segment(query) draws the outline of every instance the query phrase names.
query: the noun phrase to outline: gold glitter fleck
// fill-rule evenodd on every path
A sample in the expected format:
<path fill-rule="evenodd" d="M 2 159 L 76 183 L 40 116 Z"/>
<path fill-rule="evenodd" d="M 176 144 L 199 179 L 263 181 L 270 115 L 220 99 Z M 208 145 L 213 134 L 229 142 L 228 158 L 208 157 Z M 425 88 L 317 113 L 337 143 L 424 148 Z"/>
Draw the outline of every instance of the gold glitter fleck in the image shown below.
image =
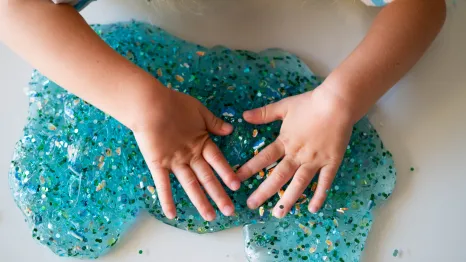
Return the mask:
<path fill-rule="evenodd" d="M 282 198 L 285 192 L 285 191 L 281 189 L 278 193 L 278 195 L 281 199 Z"/>
<path fill-rule="evenodd" d="M 58 128 L 56 126 L 50 123 L 49 125 L 48 123 L 48 129 L 52 131 L 54 131 Z"/>
<path fill-rule="evenodd" d="M 317 182 L 313 182 L 313 183 L 311 187 L 311 191 L 314 192 L 315 192 L 315 191 L 317 187 Z"/>
<path fill-rule="evenodd" d="M 103 180 L 97 185 L 96 190 L 96 192 L 98 192 L 102 190 L 106 185 L 106 181 L 104 180 Z"/>
<path fill-rule="evenodd" d="M 197 51 L 196 53 L 197 55 L 202 57 L 203 55 L 204 57 L 205 53 L 204 51 Z"/>
<path fill-rule="evenodd" d="M 301 208 L 299 204 L 296 204 L 295 206 L 296 214 L 300 214 L 300 210 Z"/>
<path fill-rule="evenodd" d="M 41 174 L 39 178 L 41 184 L 44 184 L 45 183 L 45 179 Z"/>
<path fill-rule="evenodd" d="M 258 155 L 259 152 L 257 148 L 254 152 L 254 156 Z"/>
<path fill-rule="evenodd" d="M 107 157 L 110 157 L 112 154 L 112 150 L 110 149 L 106 149 L 105 153 Z"/>
<path fill-rule="evenodd" d="M 334 225 L 337 227 L 339 226 L 338 220 L 335 218 L 333 220 Z"/>
<path fill-rule="evenodd" d="M 306 195 L 304 194 L 303 193 L 299 199 L 298 198 L 297 204 L 302 204 L 306 202 L 308 201 L 306 200 L 308 200 Z"/>
<path fill-rule="evenodd" d="M 302 224 L 297 225 L 303 230 L 305 234 L 310 235 L 311 235 L 311 232 L 309 228 Z"/>
<path fill-rule="evenodd" d="M 347 212 L 348 208 L 340 208 L 336 210 L 338 212 L 342 214 L 344 214 L 346 210 Z"/>
<path fill-rule="evenodd" d="M 117 155 L 121 155 L 121 148 L 119 147 L 118 148 L 117 147 L 115 151 Z"/>
<path fill-rule="evenodd" d="M 310 248 L 309 251 L 311 253 L 315 253 L 315 252 L 317 248 L 314 246 Z"/>
<path fill-rule="evenodd" d="M 155 194 L 155 187 L 151 186 L 147 186 L 147 190 L 152 194 Z"/>
<path fill-rule="evenodd" d="M 162 69 L 160 68 L 158 69 L 157 70 L 157 75 L 160 77 L 164 76 L 163 75 Z"/>
<path fill-rule="evenodd" d="M 258 133 L 258 130 L 256 129 L 254 129 L 252 135 L 254 138 L 257 137 Z"/>
<path fill-rule="evenodd" d="M 259 209 L 259 214 L 261 218 L 263 216 L 265 211 L 263 206 L 262 205 Z"/>
<path fill-rule="evenodd" d="M 178 75 L 176 75 L 175 78 L 178 82 L 183 83 L 184 82 L 184 78 L 182 76 Z"/>
<path fill-rule="evenodd" d="M 105 162 L 99 162 L 99 164 L 97 165 L 99 169 L 102 169 L 105 164 Z"/>
<path fill-rule="evenodd" d="M 259 173 L 259 175 L 262 179 L 265 175 L 265 172 L 261 170 Z"/>

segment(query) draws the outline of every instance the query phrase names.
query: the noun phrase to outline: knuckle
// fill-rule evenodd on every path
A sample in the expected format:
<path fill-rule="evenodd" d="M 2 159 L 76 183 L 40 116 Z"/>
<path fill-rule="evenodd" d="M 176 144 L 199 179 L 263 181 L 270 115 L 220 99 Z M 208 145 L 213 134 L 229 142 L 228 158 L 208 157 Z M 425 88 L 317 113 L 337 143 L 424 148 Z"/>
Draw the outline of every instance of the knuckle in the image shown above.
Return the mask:
<path fill-rule="evenodd" d="M 198 182 L 197 179 L 193 177 L 194 178 L 189 178 L 186 182 L 186 184 L 185 182 L 187 188 L 191 188 L 196 187 Z"/>
<path fill-rule="evenodd" d="M 190 161 L 192 166 L 194 166 L 200 163 L 201 163 L 202 159 L 203 158 L 199 155 L 194 155 L 191 157 L 191 161 Z"/>
<path fill-rule="evenodd" d="M 326 164 L 334 169 L 338 169 L 338 167 L 342 160 L 342 157 L 338 156 L 337 158 L 334 154 L 334 156 L 331 156 L 327 157 L 327 160 L 328 164 Z"/>
<path fill-rule="evenodd" d="M 267 119 L 267 112 L 268 114 L 267 106 L 263 107 L 260 109 L 261 116 L 261 119 Z"/>
<path fill-rule="evenodd" d="M 215 150 L 215 151 L 211 153 L 209 157 L 212 162 L 219 162 L 223 160 L 223 156 L 221 152 L 217 150 Z"/>
<path fill-rule="evenodd" d="M 271 153 L 266 151 L 264 151 L 261 155 L 261 161 L 266 162 L 268 163 L 273 161 L 273 158 Z"/>
<path fill-rule="evenodd" d="M 164 195 L 162 194 L 166 194 L 169 193 L 170 189 L 170 186 L 166 184 L 158 184 L 160 185 L 156 185 L 156 189 L 158 193 Z"/>
<path fill-rule="evenodd" d="M 280 172 L 274 172 L 276 173 L 272 176 L 275 177 L 275 180 L 280 182 L 285 181 L 286 181 L 287 177 L 285 174 L 286 173 Z"/>
<path fill-rule="evenodd" d="M 211 173 L 209 172 L 208 174 L 207 172 L 200 175 L 199 174 L 199 179 L 203 185 L 209 185 L 216 182 L 216 180 L 215 176 Z"/>
<path fill-rule="evenodd" d="M 157 159 L 153 159 L 148 162 L 148 165 L 155 170 L 160 169 L 164 166 L 163 163 L 164 161 Z"/>
<path fill-rule="evenodd" d="M 320 179 L 319 183 L 321 184 L 323 190 L 326 190 L 331 187 L 332 181 L 333 183 L 333 178 L 331 177 L 326 176 L 322 176 Z"/>
<path fill-rule="evenodd" d="M 284 145 L 288 145 L 290 141 L 290 140 L 287 136 L 283 135 L 279 135 L 281 136 L 277 137 L 278 142 L 279 141 Z"/>
<path fill-rule="evenodd" d="M 221 120 L 214 115 L 212 113 L 211 118 L 212 127 L 215 129 L 216 129 L 220 127 L 222 123 L 222 120 Z"/>
<path fill-rule="evenodd" d="M 297 184 L 300 185 L 307 185 L 308 183 L 308 179 L 304 178 L 306 177 L 301 176 L 297 176 L 293 179 L 295 179 Z"/>

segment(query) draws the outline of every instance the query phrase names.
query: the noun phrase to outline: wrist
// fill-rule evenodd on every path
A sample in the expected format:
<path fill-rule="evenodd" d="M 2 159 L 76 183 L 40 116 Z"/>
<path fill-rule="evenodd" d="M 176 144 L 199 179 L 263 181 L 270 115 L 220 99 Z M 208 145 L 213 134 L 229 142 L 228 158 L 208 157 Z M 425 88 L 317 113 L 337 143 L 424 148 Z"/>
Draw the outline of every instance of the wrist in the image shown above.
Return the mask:
<path fill-rule="evenodd" d="M 151 81 L 142 81 L 139 83 L 134 83 L 128 90 L 122 98 L 122 105 L 114 117 L 118 119 L 123 124 L 134 132 L 141 129 L 144 124 L 146 123 L 148 118 L 155 117 L 153 113 L 162 113 L 172 91 L 164 86 L 157 80 L 155 78 Z"/>
<path fill-rule="evenodd" d="M 337 115 L 339 120 L 350 125 L 354 125 L 363 117 L 365 113 L 361 113 L 362 110 L 359 107 L 357 103 L 354 103 L 354 100 L 350 99 L 339 92 L 339 90 L 328 85 L 324 83 L 317 88 L 312 92 L 314 96 L 318 99 L 323 101 L 327 106 L 331 107 L 333 112 Z"/>

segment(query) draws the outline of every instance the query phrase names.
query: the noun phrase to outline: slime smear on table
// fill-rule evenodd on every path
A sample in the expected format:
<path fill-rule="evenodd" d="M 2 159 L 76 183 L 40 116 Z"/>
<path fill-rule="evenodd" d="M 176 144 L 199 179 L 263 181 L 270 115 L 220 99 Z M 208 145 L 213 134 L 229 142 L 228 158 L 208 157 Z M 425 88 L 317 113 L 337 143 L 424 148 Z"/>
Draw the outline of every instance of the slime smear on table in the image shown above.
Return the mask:
<path fill-rule="evenodd" d="M 23 213 L 32 231 L 32 237 L 48 247 L 57 255 L 85 258 L 98 258 L 117 243 L 141 211 L 146 210 L 158 220 L 178 228 L 198 233 L 214 232 L 243 225 L 246 254 L 249 261 L 358 261 L 373 220 L 372 209 L 390 196 L 395 184 L 395 170 L 390 152 L 385 149 L 377 133 L 365 117 L 356 124 L 342 163 L 324 206 L 316 215 L 307 212 L 307 205 L 316 188 L 316 178 L 308 187 L 300 200 L 286 217 L 280 220 L 272 217 L 271 210 L 280 196 L 280 192 L 257 210 L 248 210 L 245 200 L 271 172 L 274 167 L 268 167 L 243 183 L 239 191 L 233 192 L 225 188 L 235 204 L 237 214 L 227 218 L 217 211 L 217 219 L 211 223 L 203 221 L 176 179 L 171 175 L 171 180 L 178 217 L 173 220 L 167 219 L 162 213 L 151 176 L 130 130 L 114 119 L 60 87 L 36 71 L 33 74 L 28 94 L 30 100 L 28 121 L 22 138 L 17 144 L 9 175 L 10 186 L 16 203 Z M 275 102 L 283 98 L 311 90 L 322 83 L 301 60 L 289 53 L 279 50 L 269 50 L 258 53 L 232 50 L 222 47 L 207 48 L 181 40 L 152 25 L 136 22 L 105 25 L 93 25 L 94 30 L 115 50 L 156 77 L 169 88 L 189 94 L 198 99 L 217 115 L 236 126 L 233 134 L 226 137 L 212 137 L 232 166 L 236 167 L 244 163 L 278 136 L 280 122 L 257 126 L 246 123 L 241 117 L 243 111 Z"/>

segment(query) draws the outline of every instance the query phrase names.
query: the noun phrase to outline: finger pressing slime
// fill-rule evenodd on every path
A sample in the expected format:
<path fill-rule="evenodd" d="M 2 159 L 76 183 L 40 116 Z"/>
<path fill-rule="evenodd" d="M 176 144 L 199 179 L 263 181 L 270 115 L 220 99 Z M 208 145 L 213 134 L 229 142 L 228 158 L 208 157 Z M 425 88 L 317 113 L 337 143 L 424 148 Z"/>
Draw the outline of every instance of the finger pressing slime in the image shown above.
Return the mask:
<path fill-rule="evenodd" d="M 171 183 L 178 216 L 173 220 L 166 219 L 157 198 L 154 182 L 130 130 L 114 119 L 70 93 L 35 71 L 32 77 L 27 94 L 30 100 L 28 121 L 23 136 L 16 146 L 9 174 L 9 180 L 14 199 L 23 213 L 35 239 L 58 255 L 83 258 L 97 258 L 112 248 L 131 226 L 140 212 L 145 210 L 162 222 L 178 228 L 197 233 L 215 232 L 243 225 L 246 254 L 248 261 L 359 261 L 373 218 L 372 210 L 390 196 L 395 184 L 395 171 L 391 153 L 385 149 L 376 131 L 365 117 L 356 124 L 341 166 L 323 208 L 316 214 L 309 213 L 306 207 L 316 188 L 316 177 L 285 219 L 276 219 L 270 214 L 279 197 L 278 193 L 257 210 L 249 210 L 246 205 L 247 198 L 271 172 L 273 164 L 244 182 L 240 190 L 234 193 L 225 187 L 237 210 L 233 217 L 225 217 L 217 209 L 217 219 L 209 223 L 202 219 L 175 178 L 171 175 Z M 285 51 L 274 49 L 257 53 L 218 47 L 210 49 L 181 40 L 152 25 L 136 22 L 103 25 L 94 25 L 93 29 L 115 50 L 157 78 L 167 87 L 190 95 L 201 101 L 209 110 L 235 126 L 233 134 L 226 137 L 212 137 L 232 166 L 240 166 L 279 135 L 280 122 L 265 125 L 250 125 L 241 118 L 243 111 L 276 102 L 283 98 L 312 90 L 322 82 L 299 58 Z"/>

